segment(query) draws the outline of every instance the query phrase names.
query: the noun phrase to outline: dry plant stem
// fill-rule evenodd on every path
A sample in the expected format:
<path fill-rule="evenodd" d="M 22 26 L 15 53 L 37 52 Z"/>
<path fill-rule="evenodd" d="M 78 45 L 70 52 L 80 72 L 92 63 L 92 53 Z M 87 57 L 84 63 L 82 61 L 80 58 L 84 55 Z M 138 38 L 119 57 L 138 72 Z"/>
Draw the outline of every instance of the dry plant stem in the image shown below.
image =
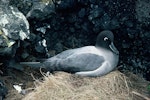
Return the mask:
<path fill-rule="evenodd" d="M 146 100 L 150 100 L 150 98 L 147 97 L 135 91 L 132 91 L 132 93 L 145 99 Z"/>

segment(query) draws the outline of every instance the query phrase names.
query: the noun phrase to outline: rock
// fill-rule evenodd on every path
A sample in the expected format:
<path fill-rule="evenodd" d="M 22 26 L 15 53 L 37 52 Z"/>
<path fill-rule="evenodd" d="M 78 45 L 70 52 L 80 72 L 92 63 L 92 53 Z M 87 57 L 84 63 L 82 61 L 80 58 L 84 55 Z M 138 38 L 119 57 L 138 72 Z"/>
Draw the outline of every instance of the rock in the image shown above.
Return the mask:
<path fill-rule="evenodd" d="M 89 14 L 88 18 L 90 21 L 94 19 L 102 16 L 103 14 L 103 9 L 101 8 L 95 8 L 94 10 L 90 11 L 90 16 Z"/>
<path fill-rule="evenodd" d="M 74 33 L 75 31 L 76 30 L 72 27 L 70 27 L 69 31 L 70 29 L 70 32 Z"/>
<path fill-rule="evenodd" d="M 117 18 L 112 18 L 110 24 L 110 28 L 108 28 L 112 30 L 120 28 L 120 24 Z"/>
<path fill-rule="evenodd" d="M 60 0 L 57 2 L 56 0 L 56 10 L 59 11 L 70 11 L 75 10 L 75 6 L 76 7 L 78 2 L 76 1 L 78 0 L 66 0 L 68 1 L 64 0 Z"/>
<path fill-rule="evenodd" d="M 124 40 L 122 43 L 122 47 L 125 48 L 129 48 L 130 46 L 131 45 Z"/>
<path fill-rule="evenodd" d="M 138 32 L 135 30 L 127 28 L 127 32 L 129 33 L 127 33 L 130 39 L 133 39 L 138 36 Z"/>
<path fill-rule="evenodd" d="M 90 0 L 88 1 L 92 4 L 97 4 L 97 0 Z"/>
<path fill-rule="evenodd" d="M 25 52 L 23 52 L 21 56 L 22 59 L 27 59 L 25 58 L 29 57 L 29 53 Z"/>
<path fill-rule="evenodd" d="M 78 0 L 78 2 L 82 5 L 88 5 L 89 1 L 90 0 Z"/>
<path fill-rule="evenodd" d="M 135 7 L 136 15 L 134 16 L 136 16 L 138 21 L 144 24 L 145 24 L 149 25 L 150 21 L 150 8 L 149 4 L 150 6 L 150 1 L 148 0 L 137 0 L 136 3 Z"/>
<path fill-rule="evenodd" d="M 46 40 L 44 39 L 42 40 L 37 42 L 37 45 L 36 43 L 35 48 L 36 52 L 45 54 L 47 52 L 46 48 L 47 48 Z"/>
<path fill-rule="evenodd" d="M 75 23 L 77 20 L 78 19 L 76 15 L 74 14 L 70 14 L 72 15 L 68 16 L 68 18 L 67 18 L 69 23 Z"/>
<path fill-rule="evenodd" d="M 26 18 L 17 8 L 10 6 L 0 5 L 0 14 L 1 12 L 0 19 L 0 42 L 1 40 L 0 45 L 1 49 L 0 53 L 1 55 L 10 54 L 14 55 L 15 54 L 11 52 L 14 45 L 17 44 L 19 47 L 18 43 L 19 45 L 18 41 L 22 40 L 22 41 L 26 39 L 29 39 L 30 32 L 29 31 L 29 24 Z"/>
<path fill-rule="evenodd" d="M 39 20 L 43 20 L 48 18 L 52 15 L 50 14 L 54 14 L 55 12 L 55 6 L 52 1 L 53 0 L 49 0 L 51 1 L 44 3 L 46 2 L 34 2 L 31 10 L 27 13 L 26 17 L 31 19 L 35 18 Z"/>
<path fill-rule="evenodd" d="M 78 15 L 81 19 L 82 18 L 86 15 L 86 11 L 85 8 L 83 8 L 79 11 Z"/>
<path fill-rule="evenodd" d="M 13 40 L 23 40 L 27 38 L 30 38 L 28 37 L 30 33 L 29 30 L 29 24 L 25 16 L 20 12 L 19 11 L 18 9 L 11 6 L 5 7 L 6 6 L 1 6 L 0 12 L 1 12 L 0 18 L 0 22 L 1 30 L 2 30 L 4 35 L 5 35 Z"/>
<path fill-rule="evenodd" d="M 9 1 L 9 5 L 10 5 L 19 9 L 19 11 L 20 11 L 25 15 L 31 10 L 33 3 L 38 1 L 40 0 L 7 0 Z"/>
<path fill-rule="evenodd" d="M 55 47 L 54 47 L 57 53 L 59 53 L 63 51 L 63 46 L 61 42 L 57 42 L 59 43 L 56 43 Z"/>
<path fill-rule="evenodd" d="M 102 30 L 103 29 L 109 29 L 111 21 L 111 20 L 110 16 L 106 13 L 101 17 L 100 21 L 101 20 L 100 22 Z"/>
<path fill-rule="evenodd" d="M 76 29 L 81 29 L 81 25 L 80 27 L 79 23 L 76 22 L 74 25 Z"/>
<path fill-rule="evenodd" d="M 0 99 L 3 100 L 6 96 L 8 94 L 8 90 L 2 81 L 0 79 Z"/>

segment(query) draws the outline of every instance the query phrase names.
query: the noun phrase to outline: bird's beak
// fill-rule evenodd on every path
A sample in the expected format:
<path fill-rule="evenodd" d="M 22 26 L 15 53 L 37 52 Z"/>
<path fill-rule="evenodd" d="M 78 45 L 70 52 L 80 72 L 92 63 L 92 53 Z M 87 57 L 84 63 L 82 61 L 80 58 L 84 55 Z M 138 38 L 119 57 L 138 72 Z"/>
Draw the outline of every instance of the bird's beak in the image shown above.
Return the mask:
<path fill-rule="evenodd" d="M 119 55 L 119 52 L 116 47 L 115 47 L 113 42 L 111 42 L 111 45 L 110 43 L 109 47 L 115 54 Z"/>

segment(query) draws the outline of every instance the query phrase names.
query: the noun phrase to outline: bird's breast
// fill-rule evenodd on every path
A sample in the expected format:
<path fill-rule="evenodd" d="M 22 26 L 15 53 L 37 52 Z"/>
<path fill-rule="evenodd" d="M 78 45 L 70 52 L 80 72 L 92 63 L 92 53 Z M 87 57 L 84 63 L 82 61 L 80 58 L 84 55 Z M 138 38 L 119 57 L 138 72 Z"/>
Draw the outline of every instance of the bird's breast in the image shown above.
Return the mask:
<path fill-rule="evenodd" d="M 111 51 L 106 49 L 100 48 L 98 49 L 97 50 L 97 54 L 99 54 L 99 55 L 104 57 L 105 61 L 107 61 L 109 63 L 110 67 L 115 68 L 117 66 L 119 59 L 119 55 L 117 55 Z"/>

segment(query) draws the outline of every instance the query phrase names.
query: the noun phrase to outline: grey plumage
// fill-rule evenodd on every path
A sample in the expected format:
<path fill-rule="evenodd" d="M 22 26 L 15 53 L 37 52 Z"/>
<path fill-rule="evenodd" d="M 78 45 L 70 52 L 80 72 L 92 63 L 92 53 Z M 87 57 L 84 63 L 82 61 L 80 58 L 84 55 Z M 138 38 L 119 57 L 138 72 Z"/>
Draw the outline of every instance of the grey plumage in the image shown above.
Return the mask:
<path fill-rule="evenodd" d="M 79 48 L 67 50 L 62 52 L 62 53 L 56 55 L 56 56 L 49 58 L 42 62 L 27 62 L 23 63 L 26 64 L 32 67 L 36 67 L 35 68 L 39 67 L 43 67 L 47 69 L 49 71 L 63 71 L 70 72 L 83 76 L 101 76 L 106 74 L 113 70 L 117 65 L 118 64 L 119 56 L 119 52 L 113 44 L 114 37 L 111 31 L 103 31 L 98 35 L 97 39 L 96 46 L 87 46 Z"/>
<path fill-rule="evenodd" d="M 85 50 L 89 51 L 91 50 L 88 50 L 89 46 L 86 47 L 80 48 L 75 49 L 67 50 L 51 58 L 44 60 L 46 61 L 40 62 L 23 62 L 19 63 L 22 64 L 30 66 L 34 68 L 44 67 L 46 69 L 50 71 L 56 71 L 54 70 L 61 71 L 72 72 L 72 73 L 80 71 L 88 71 L 97 69 L 104 61 L 104 58 L 101 56 L 95 55 L 97 54 L 88 53 L 84 53 Z"/>

